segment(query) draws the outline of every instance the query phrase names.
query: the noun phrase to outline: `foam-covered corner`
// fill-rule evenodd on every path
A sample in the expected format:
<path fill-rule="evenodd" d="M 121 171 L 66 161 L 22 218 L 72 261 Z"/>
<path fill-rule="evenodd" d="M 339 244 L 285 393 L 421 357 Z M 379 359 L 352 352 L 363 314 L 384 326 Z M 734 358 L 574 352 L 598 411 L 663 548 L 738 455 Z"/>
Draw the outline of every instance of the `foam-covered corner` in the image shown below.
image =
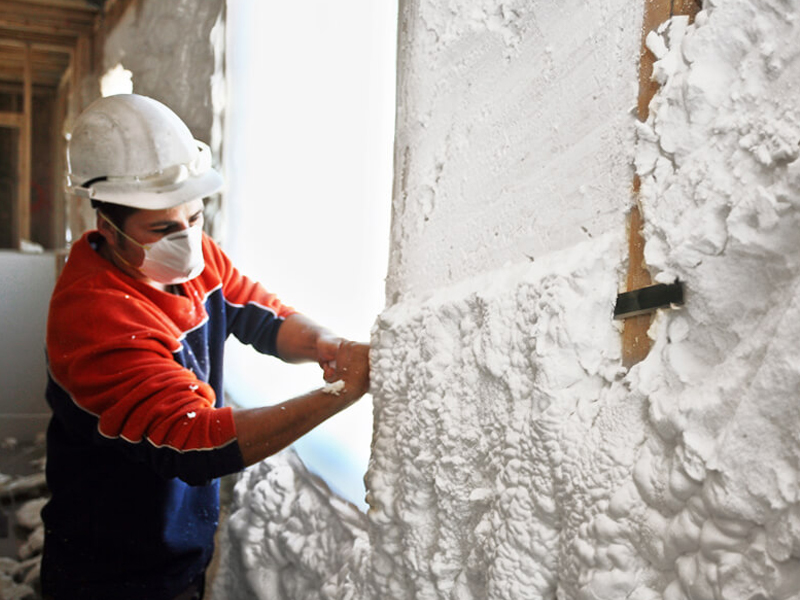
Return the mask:
<path fill-rule="evenodd" d="M 799 331 L 800 113 L 796 100 L 800 71 L 800 3 L 759 0 L 707 1 L 693 24 L 677 16 L 648 38 L 659 86 L 646 123 L 637 123 L 635 110 L 641 7 L 620 1 L 594 6 L 488 0 L 463 7 L 435 0 L 401 3 L 395 189 L 387 306 L 373 330 L 374 438 L 367 481 L 370 509 L 365 521 L 344 508 L 285 459 L 238 483 L 230 564 L 259 598 L 592 598 L 681 599 L 790 598 L 800 593 L 800 434 L 800 362 L 795 358 Z M 611 316 L 627 262 L 625 220 L 634 170 L 641 180 L 647 262 L 657 282 L 684 281 L 686 306 L 658 313 L 649 332 L 655 343 L 648 357 L 630 370 L 622 369 L 620 331 Z M 270 527 L 281 519 L 292 527 Z"/>

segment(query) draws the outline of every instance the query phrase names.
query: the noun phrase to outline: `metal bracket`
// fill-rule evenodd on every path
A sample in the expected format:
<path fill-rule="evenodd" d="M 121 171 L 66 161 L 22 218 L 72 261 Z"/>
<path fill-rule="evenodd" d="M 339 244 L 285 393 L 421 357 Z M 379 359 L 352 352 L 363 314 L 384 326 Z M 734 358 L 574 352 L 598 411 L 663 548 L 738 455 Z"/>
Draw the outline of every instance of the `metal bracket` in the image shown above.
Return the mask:
<path fill-rule="evenodd" d="M 0 539 L 5 539 L 9 537 L 10 533 L 9 520 L 8 516 L 2 508 L 0 508 Z"/>
<path fill-rule="evenodd" d="M 684 304 L 684 285 L 677 279 L 673 284 L 659 284 L 623 293 L 618 295 L 614 312 L 614 319 L 623 319 L 653 312 L 661 308 L 667 308 Z"/>

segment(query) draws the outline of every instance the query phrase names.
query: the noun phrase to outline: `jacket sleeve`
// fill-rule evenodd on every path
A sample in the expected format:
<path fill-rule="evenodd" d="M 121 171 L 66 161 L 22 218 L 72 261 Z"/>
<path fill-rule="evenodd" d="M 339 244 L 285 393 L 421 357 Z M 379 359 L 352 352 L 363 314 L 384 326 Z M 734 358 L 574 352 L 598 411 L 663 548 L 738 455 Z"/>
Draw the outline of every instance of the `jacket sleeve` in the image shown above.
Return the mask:
<path fill-rule="evenodd" d="M 173 354 L 182 348 L 169 324 L 154 308 L 120 292 L 95 289 L 53 297 L 47 339 L 49 369 L 52 381 L 48 395 L 54 413 L 73 435 L 115 447 L 133 459 L 148 464 L 164 478 L 178 477 L 190 484 L 202 484 L 213 478 L 241 470 L 244 466 L 236 438 L 231 408 L 215 408 L 215 394 L 213 389 L 175 361 Z"/>
<path fill-rule="evenodd" d="M 293 308 L 283 304 L 276 295 L 268 292 L 260 283 L 253 281 L 240 273 L 232 264 L 230 260 L 210 238 L 206 238 L 205 252 L 207 264 L 217 272 L 222 282 L 222 291 L 226 306 L 225 310 L 227 321 L 228 335 L 232 334 L 243 343 L 251 345 L 260 352 L 277 356 L 276 344 L 277 334 L 284 320 L 296 312 Z"/>

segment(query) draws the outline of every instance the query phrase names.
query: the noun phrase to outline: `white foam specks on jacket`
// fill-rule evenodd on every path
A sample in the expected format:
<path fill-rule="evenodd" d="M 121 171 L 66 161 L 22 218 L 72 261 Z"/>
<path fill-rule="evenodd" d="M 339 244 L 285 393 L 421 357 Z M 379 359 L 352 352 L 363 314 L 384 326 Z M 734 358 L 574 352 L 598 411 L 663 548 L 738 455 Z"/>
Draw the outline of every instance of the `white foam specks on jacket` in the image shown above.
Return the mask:
<path fill-rule="evenodd" d="M 300 502 L 304 484 L 261 470 L 242 479 L 231 531 L 237 534 L 238 568 L 261 597 L 281 598 L 652 600 L 784 599 L 800 597 L 800 99 L 800 0 L 707 0 L 694 25 L 676 17 L 646 41 L 658 58 L 654 73 L 660 84 L 646 123 L 639 124 L 636 157 L 646 229 L 646 258 L 658 281 L 683 280 L 687 291 L 685 308 L 658 313 L 650 332 L 655 344 L 648 358 L 627 373 L 620 368 L 620 338 L 611 313 L 624 265 L 624 231 L 611 232 L 527 263 L 501 268 L 419 297 L 409 294 L 379 317 L 373 335 L 374 442 L 367 482 L 370 511 L 361 523 L 316 490 Z"/>

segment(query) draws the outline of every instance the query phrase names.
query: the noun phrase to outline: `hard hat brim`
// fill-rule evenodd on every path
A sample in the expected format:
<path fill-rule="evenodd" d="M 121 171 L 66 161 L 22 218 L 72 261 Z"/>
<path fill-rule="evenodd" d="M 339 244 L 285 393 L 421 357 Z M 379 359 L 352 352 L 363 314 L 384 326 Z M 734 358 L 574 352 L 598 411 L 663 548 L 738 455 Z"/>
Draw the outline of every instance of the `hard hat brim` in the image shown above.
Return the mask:
<path fill-rule="evenodd" d="M 92 199 L 147 210 L 157 210 L 168 209 L 193 200 L 211 195 L 221 190 L 224 184 L 222 176 L 214 169 L 209 169 L 203 174 L 189 178 L 173 189 L 162 191 L 144 191 L 130 190 L 121 191 L 113 182 L 99 181 L 93 183 L 89 194 Z"/>

